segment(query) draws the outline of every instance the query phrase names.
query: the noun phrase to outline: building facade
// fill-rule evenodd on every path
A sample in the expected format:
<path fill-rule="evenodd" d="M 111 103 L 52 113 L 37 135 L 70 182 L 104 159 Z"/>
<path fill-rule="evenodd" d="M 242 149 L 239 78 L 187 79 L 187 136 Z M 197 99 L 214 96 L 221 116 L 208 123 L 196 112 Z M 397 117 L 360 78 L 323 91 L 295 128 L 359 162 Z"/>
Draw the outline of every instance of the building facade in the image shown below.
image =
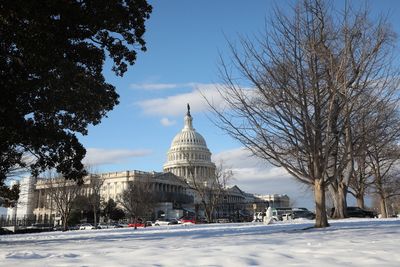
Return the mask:
<path fill-rule="evenodd" d="M 289 208 L 290 206 L 290 197 L 284 194 L 270 194 L 268 195 L 255 195 L 256 197 L 257 198 L 264 201 L 267 201 L 271 207 L 276 208 Z"/>
<path fill-rule="evenodd" d="M 159 203 L 153 213 L 162 215 L 168 217 L 176 217 L 182 215 L 185 211 L 194 211 L 201 201 L 193 186 L 193 178 L 200 179 L 205 183 L 215 175 L 216 167 L 211 160 L 211 153 L 203 136 L 196 131 L 193 126 L 193 120 L 189 105 L 184 121 L 184 128 L 173 138 L 170 148 L 167 153 L 167 159 L 163 167 L 163 172 L 128 171 L 101 173 L 95 177 L 103 181 L 100 191 L 101 198 L 105 201 L 111 199 L 118 201 L 122 193 L 126 189 L 129 182 L 144 181 L 150 183 Z M 29 177 L 21 181 L 21 198 L 16 208 L 9 209 L 8 218 L 16 217 L 40 223 L 54 222 L 58 224 L 61 219 L 50 194 L 51 186 L 48 179 Z M 227 217 L 245 210 L 253 210 L 254 203 L 260 203 L 265 206 L 268 201 L 277 201 L 274 199 L 267 199 L 248 194 L 235 186 L 227 190 L 222 202 L 216 210 L 216 216 Z M 91 181 L 93 181 L 93 175 L 84 178 L 84 183 L 79 189 L 79 195 L 88 196 L 92 193 Z"/>

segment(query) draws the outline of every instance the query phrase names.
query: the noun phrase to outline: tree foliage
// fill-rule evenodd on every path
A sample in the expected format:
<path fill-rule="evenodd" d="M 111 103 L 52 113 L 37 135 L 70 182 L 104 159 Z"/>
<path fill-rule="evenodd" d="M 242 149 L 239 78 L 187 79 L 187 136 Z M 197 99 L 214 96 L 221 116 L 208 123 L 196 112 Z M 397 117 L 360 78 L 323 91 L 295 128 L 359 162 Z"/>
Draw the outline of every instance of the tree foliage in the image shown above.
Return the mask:
<path fill-rule="evenodd" d="M 0 208 L 1 206 L 8 207 L 13 207 L 18 199 L 19 199 L 20 187 L 20 185 L 18 184 L 14 184 L 11 188 L 5 185 L 0 185 Z"/>
<path fill-rule="evenodd" d="M 123 210 L 118 207 L 116 202 L 112 199 L 109 199 L 108 201 L 104 203 L 103 214 L 106 218 L 106 220 L 110 219 L 116 221 L 118 221 L 124 218 L 125 216 L 125 214 Z"/>
<path fill-rule="evenodd" d="M 34 176 L 46 168 L 53 168 L 67 179 L 80 179 L 86 174 L 81 161 L 85 155 L 85 148 L 79 143 L 76 133 L 85 135 L 89 124 L 96 125 L 118 102 L 118 96 L 113 85 L 106 82 L 103 73 L 103 65 L 108 54 L 113 63 L 112 69 L 116 75 L 122 76 L 127 70 L 127 66 L 134 64 L 138 50 L 146 51 L 144 36 L 146 22 L 153 8 L 144 0 L 122 0 L 94 1 L 88 0 L 54 1 L 8 0 L 0 2 L 0 185 L 4 183 L 9 171 L 15 166 L 28 166 Z M 35 160 L 28 164 L 22 160 L 22 156 L 27 153 Z"/>

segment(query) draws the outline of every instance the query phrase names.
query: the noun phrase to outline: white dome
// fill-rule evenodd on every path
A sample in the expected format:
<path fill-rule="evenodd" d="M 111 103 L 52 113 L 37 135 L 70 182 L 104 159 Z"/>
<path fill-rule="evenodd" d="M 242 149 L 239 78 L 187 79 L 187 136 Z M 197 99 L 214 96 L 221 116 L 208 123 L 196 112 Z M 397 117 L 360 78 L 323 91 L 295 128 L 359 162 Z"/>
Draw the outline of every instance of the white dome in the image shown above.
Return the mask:
<path fill-rule="evenodd" d="M 201 146 L 205 148 L 207 148 L 207 146 L 204 138 L 198 133 L 196 131 L 193 127 L 185 127 L 182 131 L 175 136 L 171 144 L 171 149 L 180 147 L 185 146 Z M 186 115 L 185 120 L 191 120 L 192 118 L 187 116 Z"/>
<path fill-rule="evenodd" d="M 189 174 L 189 167 L 195 167 L 196 174 L 205 177 L 209 177 L 215 173 L 215 164 L 211 162 L 211 154 L 202 135 L 197 132 L 193 127 L 192 122 L 193 120 L 190 113 L 190 108 L 188 104 L 188 111 L 184 119 L 184 128 L 174 137 L 167 155 L 167 161 L 164 165 L 164 172 L 171 172 L 178 176 L 182 176 L 188 178 Z"/>

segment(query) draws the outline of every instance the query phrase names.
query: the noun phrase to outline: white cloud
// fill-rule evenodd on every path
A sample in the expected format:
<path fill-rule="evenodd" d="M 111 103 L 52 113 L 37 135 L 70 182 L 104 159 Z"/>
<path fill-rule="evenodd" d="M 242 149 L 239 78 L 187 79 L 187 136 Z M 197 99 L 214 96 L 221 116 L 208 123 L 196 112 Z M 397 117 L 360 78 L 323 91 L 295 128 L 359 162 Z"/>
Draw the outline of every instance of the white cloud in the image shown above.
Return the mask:
<path fill-rule="evenodd" d="M 185 113 L 186 109 L 186 104 L 189 103 L 191 107 L 191 111 L 196 112 L 200 112 L 205 111 L 209 108 L 204 96 L 215 105 L 220 105 L 222 102 L 222 98 L 216 89 L 219 84 L 205 84 L 188 83 L 179 86 L 188 86 L 192 88 L 191 92 L 169 96 L 161 98 L 156 98 L 147 100 L 137 103 L 138 106 L 142 108 L 143 112 L 148 115 L 160 115 L 175 116 L 180 115 Z"/>
<path fill-rule="evenodd" d="M 213 155 L 213 161 L 218 162 L 223 161 L 225 166 L 226 165 L 230 166 L 234 166 L 237 168 L 247 168 L 252 167 L 250 168 L 260 167 L 260 165 L 265 164 L 265 162 L 261 162 L 261 160 L 253 156 L 252 155 L 250 151 L 243 147 L 241 147 L 239 148 L 223 151 L 217 154 Z"/>
<path fill-rule="evenodd" d="M 180 84 L 166 83 L 132 83 L 131 85 L 130 83 L 130 88 L 134 89 L 151 90 L 158 90 L 173 89 L 178 87 L 179 85 Z"/>
<path fill-rule="evenodd" d="M 170 120 L 169 118 L 165 117 L 160 120 L 160 121 L 162 125 L 167 127 L 172 125 L 176 124 L 176 121 L 174 120 Z"/>
<path fill-rule="evenodd" d="M 274 166 L 265 161 L 253 156 L 248 150 L 243 147 L 240 148 L 229 150 L 224 151 L 217 154 L 213 155 L 213 161 L 217 163 L 222 162 L 228 168 L 232 169 L 234 173 L 237 180 L 266 180 L 271 179 L 282 178 L 287 179 L 292 177 L 283 168 Z"/>
<path fill-rule="evenodd" d="M 88 148 L 86 156 L 83 163 L 94 166 L 109 164 L 114 164 L 123 162 L 130 158 L 139 157 L 143 157 L 151 154 L 151 150 L 142 149 L 138 150 L 116 149 L 110 149 L 92 148 Z"/>
<path fill-rule="evenodd" d="M 274 166 L 265 161 L 259 159 L 251 155 L 249 151 L 242 147 L 242 148 L 233 149 L 224 151 L 217 154 L 213 155 L 213 161 L 217 164 L 222 161 L 225 167 L 231 169 L 234 174 L 234 179 L 229 183 L 238 185 L 243 191 L 259 194 L 287 194 L 297 206 L 304 206 L 312 209 L 314 205 L 312 193 L 305 185 L 298 182 L 295 178 L 288 174 L 286 170 L 280 167 Z"/>

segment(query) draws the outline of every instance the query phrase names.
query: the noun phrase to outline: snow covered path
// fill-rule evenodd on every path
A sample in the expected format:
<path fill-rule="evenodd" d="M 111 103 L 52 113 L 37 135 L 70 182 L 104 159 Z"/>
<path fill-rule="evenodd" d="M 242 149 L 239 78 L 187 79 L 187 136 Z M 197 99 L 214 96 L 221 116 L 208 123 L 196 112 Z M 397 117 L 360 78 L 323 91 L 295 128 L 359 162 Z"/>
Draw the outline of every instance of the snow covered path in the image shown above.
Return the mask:
<path fill-rule="evenodd" d="M 256 224 L 223 224 L 152 227 L 144 229 L 117 229 L 43 233 L 19 235 L 0 236 L 0 266 L 364 266 L 400 266 L 400 219 L 348 219 L 346 220 L 331 221 L 331 227 L 324 229 L 306 229 L 313 225 L 313 221 L 297 221 L 270 225 Z"/>

